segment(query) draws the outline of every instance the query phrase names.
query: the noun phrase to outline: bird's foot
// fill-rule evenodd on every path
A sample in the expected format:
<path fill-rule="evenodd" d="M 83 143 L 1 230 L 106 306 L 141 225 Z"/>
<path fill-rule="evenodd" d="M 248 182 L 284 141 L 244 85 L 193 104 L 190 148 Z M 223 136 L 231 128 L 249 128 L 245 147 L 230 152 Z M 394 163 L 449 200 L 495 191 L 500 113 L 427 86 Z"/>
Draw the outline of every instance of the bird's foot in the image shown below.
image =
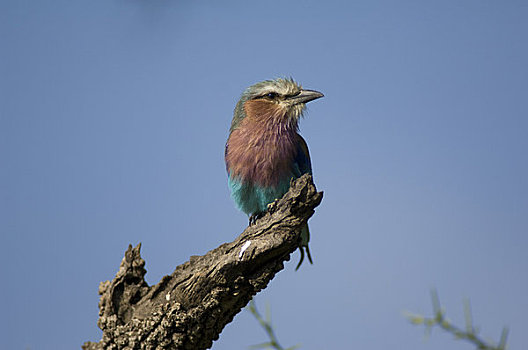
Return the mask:
<path fill-rule="evenodd" d="M 264 216 L 265 214 L 265 212 L 259 212 L 257 213 L 253 213 L 249 218 L 249 226 L 251 226 L 255 224 L 257 220 Z"/>
<path fill-rule="evenodd" d="M 267 209 L 270 213 L 274 211 L 274 209 L 276 206 L 279 200 L 280 199 L 275 199 L 274 201 L 268 204 L 267 205 Z"/>

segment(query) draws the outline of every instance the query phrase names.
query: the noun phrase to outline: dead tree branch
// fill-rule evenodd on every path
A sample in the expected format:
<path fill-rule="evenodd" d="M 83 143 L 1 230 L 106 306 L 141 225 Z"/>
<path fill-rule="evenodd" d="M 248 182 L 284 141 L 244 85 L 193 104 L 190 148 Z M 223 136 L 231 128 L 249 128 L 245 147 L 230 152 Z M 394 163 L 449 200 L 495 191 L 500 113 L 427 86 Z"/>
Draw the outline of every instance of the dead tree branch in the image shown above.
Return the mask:
<path fill-rule="evenodd" d="M 112 281 L 101 282 L 99 289 L 100 299 L 98 325 L 104 333 L 100 342 L 85 342 L 83 350 L 110 349 L 206 349 L 212 346 L 212 342 L 218 338 L 222 330 L 256 293 L 265 288 L 276 273 L 284 268 L 284 263 L 297 248 L 300 237 L 300 229 L 314 213 L 314 209 L 322 200 L 323 192 L 317 192 L 310 175 L 305 175 L 292 183 L 290 189 L 283 198 L 270 205 L 269 211 L 253 225 L 247 228 L 233 242 L 224 244 L 202 256 L 191 256 L 189 261 L 177 267 L 171 275 L 164 276 L 158 284 L 149 287 L 145 280 L 145 262 L 140 255 L 140 244 L 136 247 L 129 246 L 121 263 L 118 273 Z"/>

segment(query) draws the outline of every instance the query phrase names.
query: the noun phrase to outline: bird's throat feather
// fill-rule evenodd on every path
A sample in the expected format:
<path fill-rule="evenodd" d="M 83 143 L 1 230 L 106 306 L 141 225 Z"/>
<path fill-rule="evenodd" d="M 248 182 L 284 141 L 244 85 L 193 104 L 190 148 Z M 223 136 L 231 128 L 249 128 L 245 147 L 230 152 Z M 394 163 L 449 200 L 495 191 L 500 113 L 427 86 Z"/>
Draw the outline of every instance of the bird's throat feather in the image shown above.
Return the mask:
<path fill-rule="evenodd" d="M 232 131 L 228 141 L 228 146 L 226 154 L 226 160 L 230 177 L 245 182 L 249 182 L 255 185 L 266 187 L 276 187 L 281 182 L 290 178 L 293 172 L 292 167 L 296 151 L 297 125 L 291 125 L 285 121 L 285 116 L 281 115 L 281 111 L 263 103 L 259 105 L 253 101 L 247 101 L 245 108 L 247 117 L 242 120 L 236 129 Z"/>

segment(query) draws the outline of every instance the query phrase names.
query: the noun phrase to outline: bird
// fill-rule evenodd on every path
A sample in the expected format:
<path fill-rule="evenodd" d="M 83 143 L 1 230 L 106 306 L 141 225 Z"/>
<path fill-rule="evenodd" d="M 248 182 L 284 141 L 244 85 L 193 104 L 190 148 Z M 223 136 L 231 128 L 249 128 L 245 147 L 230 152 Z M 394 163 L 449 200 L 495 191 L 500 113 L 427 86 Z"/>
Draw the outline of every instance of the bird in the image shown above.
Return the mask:
<path fill-rule="evenodd" d="M 306 108 L 306 103 L 324 96 L 320 91 L 305 89 L 292 78 L 277 78 L 259 82 L 245 89 L 235 107 L 227 141 L 225 147 L 225 162 L 231 196 L 237 208 L 249 216 L 249 225 L 253 224 L 266 213 L 269 204 L 282 197 L 289 189 L 291 180 L 298 178 L 304 174 L 312 174 L 311 161 L 306 141 L 299 134 L 299 121 Z M 313 264 L 309 248 L 310 231 L 307 223 L 301 230 L 301 238 L 299 243 L 300 257 L 296 270 L 301 266 L 306 252 L 309 262 Z"/>

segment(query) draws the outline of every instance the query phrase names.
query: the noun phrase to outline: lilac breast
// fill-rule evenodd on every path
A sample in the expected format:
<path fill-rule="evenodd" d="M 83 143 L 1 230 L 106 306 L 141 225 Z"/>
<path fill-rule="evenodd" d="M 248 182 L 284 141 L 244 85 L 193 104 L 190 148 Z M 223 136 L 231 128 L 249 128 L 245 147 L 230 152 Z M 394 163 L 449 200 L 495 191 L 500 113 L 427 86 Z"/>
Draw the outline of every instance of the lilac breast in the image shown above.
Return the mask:
<path fill-rule="evenodd" d="M 225 157 L 227 169 L 231 178 L 265 187 L 277 187 L 280 182 L 291 177 L 293 173 L 293 161 L 296 151 L 296 131 L 287 129 L 283 126 L 271 127 L 266 127 L 253 123 L 248 123 L 233 131 L 228 139 Z"/>

